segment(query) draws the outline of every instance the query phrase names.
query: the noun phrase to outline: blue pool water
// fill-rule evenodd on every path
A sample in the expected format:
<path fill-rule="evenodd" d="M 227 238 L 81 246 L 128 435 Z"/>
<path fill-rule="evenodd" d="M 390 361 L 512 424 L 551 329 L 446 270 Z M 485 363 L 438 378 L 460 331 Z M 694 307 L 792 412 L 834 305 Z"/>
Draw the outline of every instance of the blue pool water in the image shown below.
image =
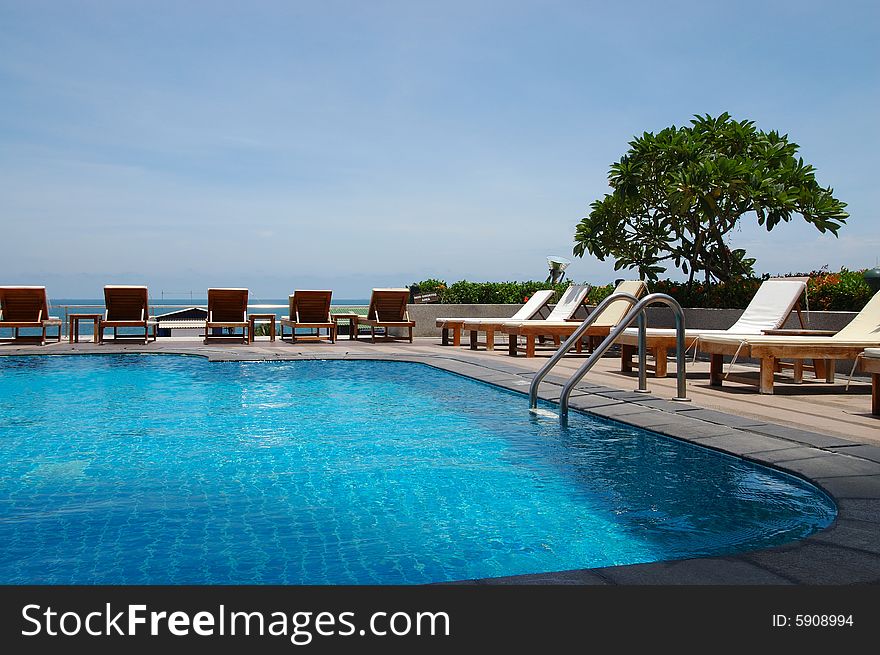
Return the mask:
<path fill-rule="evenodd" d="M 775 545 L 806 536 L 832 522 L 836 508 L 826 495 L 797 478 L 644 431 L 574 413 L 565 428 L 556 420 L 529 415 L 524 397 L 419 364 L 354 361 L 243 362 L 213 363 L 189 356 L 5 356 L 0 366 L 0 584 L 416 584 L 721 554 Z"/>

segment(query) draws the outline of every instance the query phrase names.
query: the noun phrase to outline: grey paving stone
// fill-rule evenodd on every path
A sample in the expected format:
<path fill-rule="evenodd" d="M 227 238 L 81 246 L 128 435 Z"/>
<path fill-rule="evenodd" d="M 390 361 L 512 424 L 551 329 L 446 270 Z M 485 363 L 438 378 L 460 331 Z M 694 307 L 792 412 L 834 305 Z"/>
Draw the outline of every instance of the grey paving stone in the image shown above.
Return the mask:
<path fill-rule="evenodd" d="M 683 424 L 675 423 L 667 425 L 658 426 L 656 431 L 662 434 L 691 441 L 697 441 L 708 438 L 722 436 L 736 436 L 740 434 L 740 431 L 724 426 L 696 421 L 690 424 Z"/>
<path fill-rule="evenodd" d="M 819 486 L 827 491 L 835 500 L 844 499 L 870 499 L 875 502 L 880 500 L 880 476 L 850 476 L 846 477 L 839 477 L 825 478 L 816 482 Z"/>
<path fill-rule="evenodd" d="M 830 449 L 840 453 L 854 456 L 880 463 L 880 447 L 871 445 L 859 444 L 832 447 Z"/>
<path fill-rule="evenodd" d="M 620 404 L 595 407 L 591 409 L 591 413 L 601 416 L 609 418 L 625 417 L 629 415 L 642 414 L 654 415 L 660 413 L 655 410 L 646 409 L 640 406 L 629 403 L 622 403 Z M 621 419 L 627 422 L 627 418 Z"/>
<path fill-rule="evenodd" d="M 699 444 L 737 455 L 742 455 L 781 448 L 786 442 L 774 438 L 745 431 L 741 431 L 737 434 L 723 435 L 701 439 Z"/>
<path fill-rule="evenodd" d="M 880 556 L 829 544 L 811 541 L 790 547 L 759 551 L 742 555 L 742 559 L 748 561 L 799 584 L 822 585 L 831 585 L 865 583 L 874 584 L 880 581 Z"/>
<path fill-rule="evenodd" d="M 751 562 L 730 558 L 705 558 L 595 569 L 595 573 L 615 584 L 636 585 L 716 585 L 745 584 L 782 585 L 791 584 L 790 580 Z"/>
<path fill-rule="evenodd" d="M 609 585 L 608 581 L 597 575 L 590 569 L 537 574 L 484 579 L 478 582 L 485 585 Z"/>
<path fill-rule="evenodd" d="M 534 372 L 524 370 L 522 367 L 505 365 L 501 364 L 493 363 L 486 367 L 494 371 L 507 373 L 526 376 L 533 377 Z"/>
<path fill-rule="evenodd" d="M 876 524 L 880 524 L 880 502 L 874 499 L 850 498 L 840 498 L 836 500 L 839 511 L 839 516 L 844 517 L 848 519 Z M 880 533 L 880 529 L 875 525 L 875 529 Z"/>
<path fill-rule="evenodd" d="M 603 394 L 607 392 L 614 391 L 616 390 L 600 385 L 580 386 L 580 385 L 574 388 L 578 389 L 582 389 L 588 391 L 593 394 Z"/>
<path fill-rule="evenodd" d="M 581 409 L 590 409 L 598 407 L 614 405 L 619 404 L 623 404 L 623 401 L 602 396 L 590 395 L 584 395 L 570 398 L 570 407 Z"/>
<path fill-rule="evenodd" d="M 837 477 L 842 477 L 862 475 L 867 476 L 880 476 L 880 464 L 866 460 L 838 455 L 827 455 L 825 456 L 787 462 L 785 468 L 792 470 L 807 477 L 819 479 Z"/>
<path fill-rule="evenodd" d="M 766 425 L 766 421 L 733 415 L 713 410 L 699 408 L 695 408 L 691 410 L 686 409 L 680 410 L 686 413 L 687 416 L 710 422 L 733 427 L 746 427 L 762 425 Z"/>
<path fill-rule="evenodd" d="M 641 399 L 636 400 L 639 404 L 672 413 L 686 413 L 698 407 L 691 403 L 668 400 L 649 395 Z"/>
<path fill-rule="evenodd" d="M 591 392 L 598 392 L 607 391 L 610 389 L 602 385 L 594 384 L 587 383 L 582 381 L 575 386 L 575 390 L 579 390 Z"/>
<path fill-rule="evenodd" d="M 640 413 L 627 414 L 624 420 L 627 423 L 639 427 L 652 430 L 658 427 L 676 424 L 680 424 L 680 420 L 674 415 L 671 415 L 665 412 L 647 409 Z"/>
<path fill-rule="evenodd" d="M 557 403 L 561 396 L 561 388 L 556 390 L 546 390 L 542 391 L 539 395 L 543 400 L 550 402 Z"/>
<path fill-rule="evenodd" d="M 833 526 L 813 536 L 814 540 L 818 542 L 832 544 L 849 548 L 862 550 L 880 555 L 880 534 L 877 523 L 848 519 L 839 519 Z"/>
<path fill-rule="evenodd" d="M 482 370 L 478 376 L 473 376 L 477 379 L 490 382 L 494 381 L 505 380 L 511 381 L 519 379 L 518 377 L 509 373 L 498 372 L 489 370 Z"/>
<path fill-rule="evenodd" d="M 813 458 L 830 454 L 825 451 L 815 448 L 803 446 L 798 446 L 786 441 L 781 441 L 789 446 L 781 449 L 776 449 L 768 451 L 758 451 L 751 454 L 750 459 L 758 460 L 769 463 L 777 463 L 802 459 Z"/>
<path fill-rule="evenodd" d="M 644 399 L 650 399 L 651 395 L 633 391 L 617 390 L 606 391 L 605 389 L 601 391 L 594 391 L 594 393 L 608 397 L 622 400 L 635 401 L 640 401 Z"/>
<path fill-rule="evenodd" d="M 834 446 L 850 445 L 853 443 L 842 439 L 790 427 L 771 424 L 767 424 L 759 426 L 754 426 L 749 428 L 751 431 L 787 439 L 801 443 L 822 448 L 826 448 Z"/>

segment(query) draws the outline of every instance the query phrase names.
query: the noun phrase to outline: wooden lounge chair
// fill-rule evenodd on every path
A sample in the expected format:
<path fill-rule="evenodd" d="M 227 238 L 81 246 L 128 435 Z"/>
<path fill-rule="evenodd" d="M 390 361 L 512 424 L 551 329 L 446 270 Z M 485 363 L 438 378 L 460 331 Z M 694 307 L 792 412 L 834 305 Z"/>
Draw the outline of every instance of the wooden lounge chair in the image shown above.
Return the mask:
<path fill-rule="evenodd" d="M 548 305 L 554 294 L 554 290 L 537 290 L 528 300 L 512 317 L 502 318 L 438 318 L 435 325 L 442 330 L 442 345 L 449 345 L 449 332 L 452 331 L 453 346 L 459 346 L 461 342 L 461 335 L 463 331 L 470 331 L 470 349 L 476 349 L 478 332 L 486 331 L 486 344 L 487 350 L 494 350 L 494 332 L 501 329 L 501 325 L 506 322 L 514 321 L 533 320 L 537 317 L 546 318 L 549 313 Z"/>
<path fill-rule="evenodd" d="M 784 278 L 773 278 L 763 282 L 738 320 L 727 330 L 711 329 L 685 329 L 685 345 L 688 350 L 694 346 L 700 336 L 761 335 L 763 331 L 780 328 L 792 312 L 796 311 L 803 328 L 804 324 L 801 314 L 799 301 L 807 287 L 803 281 Z M 648 370 L 653 370 L 656 377 L 665 377 L 667 373 L 668 352 L 676 348 L 676 333 L 674 329 L 656 328 L 646 328 L 646 342 L 648 353 L 654 357 L 654 366 L 648 365 Z M 634 328 L 627 328 L 616 341 L 621 345 L 621 372 L 629 372 L 633 370 L 632 356 L 637 352 L 638 342 L 638 330 Z"/>
<path fill-rule="evenodd" d="M 149 317 L 148 291 L 147 286 L 108 285 L 104 287 L 105 310 L 103 318 L 99 321 L 98 330 L 98 342 L 104 344 L 104 330 L 112 327 L 114 340 L 118 339 L 117 330 L 121 328 L 142 328 L 144 332 L 143 339 L 144 345 L 150 341 L 150 328 L 152 328 L 152 341 L 157 338 L 157 322 Z"/>
<path fill-rule="evenodd" d="M 575 291 L 571 293 L 574 300 L 568 303 L 561 299 L 553 309 L 549 311 L 549 303 L 552 298 L 552 290 L 545 300 L 543 296 L 545 290 L 537 291 L 522 308 L 512 317 L 505 319 L 466 319 L 462 325 L 462 330 L 469 332 L 469 346 L 471 350 L 476 350 L 479 344 L 478 339 L 478 332 L 485 332 L 485 344 L 487 351 L 493 351 L 495 343 L 495 332 L 502 330 L 504 324 L 509 322 L 543 320 L 550 320 L 557 307 L 564 308 L 559 311 L 567 311 L 566 307 L 577 303 L 575 314 L 586 301 L 586 297 L 590 289 L 590 285 L 575 285 Z M 539 299 L 537 305 L 530 308 L 529 304 L 536 295 Z M 584 300 L 578 303 L 578 298 L 583 294 Z"/>
<path fill-rule="evenodd" d="M 551 336 L 557 346 L 561 344 L 561 340 L 570 336 L 579 326 L 584 319 L 574 317 L 574 312 L 586 299 L 586 293 L 583 298 L 570 313 L 571 318 L 560 320 L 552 315 L 548 320 L 504 323 L 501 329 L 509 335 L 509 356 L 516 356 L 518 352 L 524 350 L 526 357 L 535 357 L 535 340 L 541 336 Z M 624 318 L 632 305 L 622 300 L 613 302 L 604 309 L 587 331 L 584 336 L 588 338 L 603 337 L 608 335 L 613 327 Z M 627 292 L 639 298 L 646 292 L 645 283 L 640 281 L 623 281 L 615 288 L 615 292 Z M 517 337 L 525 337 L 525 349 L 519 346 Z M 577 351 L 582 350 L 580 341 L 577 345 Z"/>
<path fill-rule="evenodd" d="M 207 317 L 205 328 L 204 343 L 208 344 L 211 339 L 220 339 L 227 340 L 231 338 L 240 339 L 245 343 L 249 343 L 249 325 L 247 315 L 248 289 L 236 288 L 213 288 L 208 290 Z M 242 329 L 242 336 L 214 335 L 210 334 L 213 329 L 228 330 Z"/>
<path fill-rule="evenodd" d="M 880 415 L 880 348 L 867 348 L 863 353 L 861 364 L 862 371 L 871 374 L 872 382 L 872 391 L 871 412 L 875 415 Z"/>
<path fill-rule="evenodd" d="M 41 345 L 45 345 L 47 341 L 47 328 L 58 327 L 57 339 L 60 343 L 62 323 L 61 319 L 49 315 L 49 307 L 45 286 L 0 286 L 0 328 L 9 328 L 13 330 L 13 336 L 12 341 L 33 341 L 38 340 Z M 37 337 L 20 336 L 19 330 L 31 328 L 41 329 L 41 336 Z"/>
<path fill-rule="evenodd" d="M 354 318 L 354 335 L 357 340 L 360 325 L 370 326 L 371 341 L 376 342 L 376 328 L 383 328 L 385 340 L 394 340 L 393 336 L 389 333 L 389 329 L 398 328 L 408 329 L 408 339 L 411 344 L 413 340 L 413 329 L 415 325 L 415 321 L 410 320 L 407 307 L 409 296 L 409 290 L 405 288 L 373 288 L 367 315 Z"/>
<path fill-rule="evenodd" d="M 779 360 L 792 359 L 797 363 L 812 359 L 817 377 L 824 377 L 826 382 L 834 383 L 835 361 L 839 359 L 856 360 L 866 348 L 880 348 L 880 293 L 878 291 L 849 324 L 832 336 L 794 336 L 770 335 L 738 337 L 734 336 L 703 336 L 698 338 L 697 347 L 701 352 L 710 354 L 710 383 L 714 386 L 721 386 L 724 378 L 755 385 L 755 380 L 738 376 L 723 376 L 723 356 L 751 358 L 760 360 L 759 391 L 763 394 L 774 394 L 774 375 L 779 369 Z M 794 382 L 801 382 L 803 367 L 795 367 Z"/>
<path fill-rule="evenodd" d="M 291 327 L 291 343 L 300 340 L 322 341 L 321 330 L 326 328 L 331 344 L 336 342 L 336 324 L 331 319 L 330 313 L 332 290 L 296 290 L 289 298 L 289 317 L 280 319 L 282 341 L 285 335 L 284 327 Z M 304 329 L 315 329 L 315 335 L 296 335 L 297 328 Z"/>

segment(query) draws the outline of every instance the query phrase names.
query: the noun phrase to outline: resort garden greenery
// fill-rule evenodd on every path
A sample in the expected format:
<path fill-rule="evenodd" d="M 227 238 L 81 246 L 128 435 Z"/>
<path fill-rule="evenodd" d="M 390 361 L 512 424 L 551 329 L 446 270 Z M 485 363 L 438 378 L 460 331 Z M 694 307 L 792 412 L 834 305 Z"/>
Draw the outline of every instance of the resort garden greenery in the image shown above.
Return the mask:
<path fill-rule="evenodd" d="M 821 187 L 814 176 L 814 168 L 796 156 L 799 146 L 777 132 L 758 131 L 752 121 L 735 121 L 726 112 L 718 116 L 696 116 L 687 127 L 670 126 L 656 134 L 647 132 L 631 141 L 629 150 L 610 168 L 609 183 L 613 192 L 592 203 L 590 214 L 576 226 L 574 254 L 582 257 L 586 252 L 603 261 L 608 257 L 615 258 L 615 270 L 635 269 L 643 280 L 654 281 L 672 264 L 687 276 L 689 290 L 700 276 L 705 285 L 753 276 L 754 259 L 741 249 L 731 249 L 725 239 L 745 215 L 752 214 L 768 231 L 798 215 L 821 231 L 836 235 L 848 217 L 844 203 L 834 197 L 832 188 Z"/>
<path fill-rule="evenodd" d="M 556 302 L 570 282 L 566 280 L 556 285 L 542 281 L 506 282 L 474 282 L 463 280 L 449 284 L 439 279 L 427 279 L 415 284 L 420 293 L 437 293 L 439 302 L 446 304 L 520 304 L 538 289 L 554 289 Z M 770 276 L 769 275 L 743 277 L 707 285 L 701 282 L 687 282 L 668 279 L 648 281 L 650 292 L 661 292 L 670 295 L 686 307 L 725 308 L 744 309 L 754 295 L 763 280 Z M 825 269 L 802 273 L 790 273 L 795 276 L 809 276 L 808 291 L 810 308 L 819 311 L 860 311 L 874 294 L 864 277 L 864 270 L 850 270 L 843 268 L 834 273 Z M 593 285 L 588 297 L 589 303 L 595 305 L 612 292 L 614 283 Z"/>

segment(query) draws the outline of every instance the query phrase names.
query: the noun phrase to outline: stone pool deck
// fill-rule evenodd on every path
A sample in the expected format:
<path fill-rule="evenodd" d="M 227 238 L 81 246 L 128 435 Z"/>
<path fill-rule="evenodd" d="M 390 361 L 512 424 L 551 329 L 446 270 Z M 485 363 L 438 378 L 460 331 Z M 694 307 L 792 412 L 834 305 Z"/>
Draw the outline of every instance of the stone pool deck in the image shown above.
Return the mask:
<path fill-rule="evenodd" d="M 709 386 L 707 362 L 688 363 L 688 403 L 672 402 L 676 378 L 648 379 L 649 394 L 633 393 L 638 381 L 634 373 L 620 373 L 619 357 L 604 357 L 571 396 L 571 408 L 637 426 L 777 468 L 810 480 L 833 497 L 840 511 L 833 525 L 809 538 L 779 547 L 723 557 L 714 557 L 468 581 L 473 584 L 609 584 L 816 585 L 880 583 L 880 417 L 870 415 L 870 382 L 856 377 L 847 392 L 844 379 L 833 385 L 806 380 L 802 385 L 778 383 L 776 396 L 760 396 L 754 387 L 733 383 L 717 389 Z M 202 344 L 201 339 L 165 338 L 147 345 L 128 343 L 98 345 L 88 342 L 39 345 L 0 344 L 0 355 L 131 353 L 191 354 L 214 360 L 379 359 L 419 362 L 525 394 L 532 376 L 546 360 L 549 350 L 534 358 L 509 357 L 504 348 L 492 352 L 440 345 L 438 338 L 417 338 L 413 344 L 404 342 L 372 343 L 341 338 L 336 344 L 257 341 L 253 344 Z M 585 357 L 573 355 L 562 360 L 541 386 L 542 399 L 557 401 L 563 384 Z M 523 412 L 527 412 L 527 398 L 523 396 Z M 738 372 L 750 369 L 738 364 Z"/>

